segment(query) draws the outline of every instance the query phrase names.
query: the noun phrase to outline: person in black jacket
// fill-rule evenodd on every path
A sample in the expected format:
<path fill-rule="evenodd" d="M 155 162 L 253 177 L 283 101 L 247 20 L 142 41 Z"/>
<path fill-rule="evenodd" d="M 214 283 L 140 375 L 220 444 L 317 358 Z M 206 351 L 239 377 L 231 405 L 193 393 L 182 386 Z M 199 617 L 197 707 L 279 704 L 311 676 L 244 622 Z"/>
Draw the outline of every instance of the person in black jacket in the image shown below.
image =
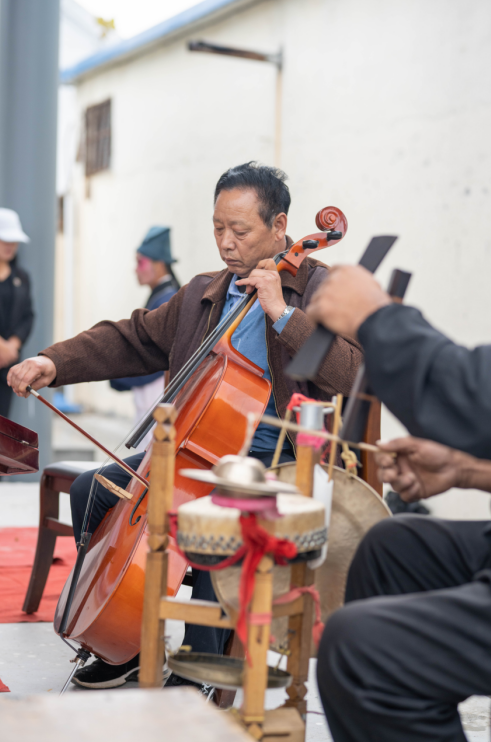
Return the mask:
<path fill-rule="evenodd" d="M 329 276 L 312 300 L 308 310 L 309 316 L 337 333 L 357 338 L 363 347 L 370 384 L 375 394 L 406 427 L 411 435 L 431 439 L 481 458 L 491 459 L 491 345 L 482 345 L 471 350 L 457 344 L 433 327 L 415 307 L 394 303 L 370 273 L 360 266 L 338 266 L 330 270 Z"/>
<path fill-rule="evenodd" d="M 29 239 L 22 229 L 19 217 L 16 212 L 9 209 L 0 208 L 0 415 L 8 418 L 12 395 L 12 390 L 7 384 L 7 375 L 10 367 L 18 361 L 21 348 L 30 334 L 32 328 L 34 317 L 31 298 L 29 275 L 16 264 L 16 256 L 19 242 L 28 243 Z"/>
<path fill-rule="evenodd" d="M 455 521 L 415 515 L 404 515 L 381 521 L 362 540 L 349 570 L 344 606 L 329 619 L 319 649 L 317 673 L 321 699 L 335 742 L 407 742 L 430 739 L 436 742 L 465 742 L 457 704 L 472 695 L 491 695 L 491 525 L 489 521 Z M 385 453 L 376 454 L 380 478 L 392 484 L 406 501 L 437 494 L 451 487 L 491 489 L 491 346 L 481 346 L 471 350 L 461 347 L 433 328 L 415 308 L 394 304 L 371 275 L 359 266 L 334 268 L 309 307 L 310 316 L 336 333 L 358 338 L 364 348 L 367 373 L 373 390 L 415 437 L 380 444 Z"/>

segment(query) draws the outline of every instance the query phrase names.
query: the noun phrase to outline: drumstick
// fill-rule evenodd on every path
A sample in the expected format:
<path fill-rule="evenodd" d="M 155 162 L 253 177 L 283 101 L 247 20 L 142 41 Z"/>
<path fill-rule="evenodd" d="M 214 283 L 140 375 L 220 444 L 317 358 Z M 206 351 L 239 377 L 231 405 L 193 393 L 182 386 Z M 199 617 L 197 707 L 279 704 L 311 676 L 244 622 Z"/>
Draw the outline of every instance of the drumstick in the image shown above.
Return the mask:
<path fill-rule="evenodd" d="M 312 430 L 304 427 L 295 423 L 285 421 L 269 415 L 263 415 L 261 421 L 269 425 L 280 428 L 283 427 L 294 432 L 305 433 L 326 440 L 333 441 L 337 443 L 343 443 L 344 441 L 338 436 L 324 431 Z M 349 446 L 376 453 L 376 452 L 383 452 L 378 446 L 362 442 L 357 443 L 346 441 Z"/>
<path fill-rule="evenodd" d="M 336 405 L 334 414 L 332 434 L 338 436 L 341 420 L 341 415 L 343 399 L 343 395 L 339 393 L 336 397 Z M 328 480 L 331 481 L 332 479 L 338 444 L 337 441 L 332 441 L 328 467 Z"/>
<path fill-rule="evenodd" d="M 277 443 L 273 459 L 271 464 L 271 468 L 275 469 L 278 464 L 281 453 L 286 435 L 287 430 L 286 425 L 282 424 Z M 292 414 L 292 410 L 287 409 L 285 415 L 283 423 L 287 423 L 290 421 Z"/>
<path fill-rule="evenodd" d="M 29 385 L 25 389 L 39 400 L 52 411 L 54 412 L 81 434 L 89 440 L 101 450 L 118 465 L 134 478 L 138 479 L 141 484 L 148 488 L 149 486 L 149 482 L 135 471 L 127 464 L 116 456 L 68 417 L 43 397 Z"/>

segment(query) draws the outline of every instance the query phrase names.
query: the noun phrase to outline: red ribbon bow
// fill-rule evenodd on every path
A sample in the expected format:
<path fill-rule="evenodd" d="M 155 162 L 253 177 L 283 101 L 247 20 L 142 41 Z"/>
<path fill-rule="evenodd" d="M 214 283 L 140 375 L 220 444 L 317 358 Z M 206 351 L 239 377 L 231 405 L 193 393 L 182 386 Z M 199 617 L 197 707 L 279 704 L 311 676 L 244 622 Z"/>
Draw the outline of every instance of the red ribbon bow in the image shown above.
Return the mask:
<path fill-rule="evenodd" d="M 243 544 L 234 554 L 216 565 L 208 566 L 199 565 L 189 561 L 188 557 L 177 547 L 177 513 L 169 513 L 170 534 L 175 539 L 178 552 L 190 563 L 193 568 L 204 571 L 217 571 L 235 564 L 244 556 L 239 586 L 239 613 L 236 628 L 237 635 L 246 649 L 246 657 L 248 657 L 247 648 L 247 612 L 253 595 L 255 583 L 255 573 L 260 561 L 265 554 L 271 554 L 277 564 L 284 566 L 287 564 L 287 560 L 292 559 L 297 555 L 297 546 L 292 542 L 285 539 L 279 539 L 271 535 L 257 523 L 256 514 L 241 514 L 239 521 L 241 526 Z"/>
<path fill-rule="evenodd" d="M 285 539 L 278 539 L 270 534 L 258 525 L 255 514 L 245 515 L 241 513 L 240 519 L 243 541 L 243 545 L 247 548 L 242 568 L 239 589 L 239 613 L 236 628 L 237 635 L 246 648 L 247 636 L 247 611 L 253 596 L 255 581 L 255 572 L 263 556 L 269 553 L 274 557 L 276 563 L 283 566 L 287 565 L 287 560 L 295 557 L 297 553 L 297 546 L 292 542 Z"/>

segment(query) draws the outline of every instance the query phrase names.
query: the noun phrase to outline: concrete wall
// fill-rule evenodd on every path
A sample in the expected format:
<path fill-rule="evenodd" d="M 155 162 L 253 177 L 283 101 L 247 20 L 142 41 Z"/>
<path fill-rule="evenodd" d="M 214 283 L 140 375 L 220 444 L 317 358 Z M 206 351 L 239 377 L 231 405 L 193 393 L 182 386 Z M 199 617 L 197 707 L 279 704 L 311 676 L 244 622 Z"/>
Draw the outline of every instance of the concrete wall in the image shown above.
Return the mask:
<path fill-rule="evenodd" d="M 34 355 L 39 349 L 51 344 L 53 339 L 53 292 L 54 276 L 56 143 L 59 9 L 59 0 L 48 0 L 41 4 L 32 0 L 3 0 L 0 9 L 0 205 L 19 212 L 23 226 L 32 242 L 19 248 L 19 263 L 30 275 L 35 318 L 33 330 L 22 350 L 22 358 Z M 9 414 L 14 421 L 37 431 L 40 443 L 40 471 L 51 461 L 51 413 L 31 397 L 27 400 L 15 398 Z M 38 479 L 38 475 L 26 475 L 18 478 Z"/>
<path fill-rule="evenodd" d="M 283 146 L 281 164 L 289 175 L 293 201 L 288 232 L 296 239 L 312 231 L 314 215 L 320 207 L 332 203 L 344 209 L 351 227 L 347 239 L 324 255 L 325 262 L 356 261 L 371 235 L 385 232 L 401 235 L 379 276 L 385 283 L 393 266 L 414 271 L 407 301 L 421 308 L 432 322 L 459 342 L 469 345 L 490 341 L 488 285 L 491 268 L 491 135 L 491 6 L 486 1 L 442 0 L 266 0 L 223 21 L 187 35 L 147 55 L 88 79 L 77 88 L 80 108 L 112 97 L 114 116 L 113 168 L 86 183 L 80 171 L 76 183 L 77 254 L 76 325 L 81 330 L 101 319 L 123 317 L 145 300 L 146 291 L 136 287 L 132 271 L 134 250 L 150 223 L 165 223 L 173 227 L 173 247 L 180 260 L 176 270 L 184 281 L 200 270 L 220 267 L 211 228 L 213 186 L 223 169 L 250 159 L 273 162 L 275 68 L 270 65 L 187 52 L 188 37 L 272 52 L 284 48 Z M 130 408 L 102 384 L 79 390 L 80 398 L 104 410 Z M 399 428 L 388 416 L 384 423 L 384 437 L 393 436 Z"/>

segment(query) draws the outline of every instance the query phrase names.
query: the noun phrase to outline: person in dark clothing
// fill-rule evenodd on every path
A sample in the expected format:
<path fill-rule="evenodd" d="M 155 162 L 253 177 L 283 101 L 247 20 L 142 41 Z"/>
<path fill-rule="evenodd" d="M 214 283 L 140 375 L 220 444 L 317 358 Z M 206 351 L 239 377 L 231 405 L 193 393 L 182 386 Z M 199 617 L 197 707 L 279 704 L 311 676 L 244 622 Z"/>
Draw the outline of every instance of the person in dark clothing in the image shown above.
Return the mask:
<path fill-rule="evenodd" d="M 361 542 L 349 570 L 344 607 L 329 618 L 319 649 L 317 675 L 322 702 L 335 742 L 409 742 L 423 739 L 438 742 L 462 742 L 466 739 L 456 705 L 471 695 L 491 694 L 491 524 L 487 521 L 449 521 L 412 514 L 385 520 L 372 528 Z M 377 454 L 380 478 L 397 490 L 404 501 L 413 501 L 446 491 L 449 487 L 475 487 L 491 493 L 491 462 L 473 458 L 470 454 L 491 458 L 491 382 L 489 376 L 491 345 L 467 351 L 434 329 L 415 308 L 394 305 L 372 276 L 359 266 L 334 269 L 313 300 L 308 314 L 331 329 L 359 339 L 364 349 L 369 380 L 376 394 L 413 434 L 433 439 L 406 438 L 379 445 L 386 452 Z M 448 443 L 461 450 L 454 450 L 433 441 Z"/>
<path fill-rule="evenodd" d="M 491 345 L 483 345 L 470 350 L 455 343 L 428 323 L 417 308 L 394 303 L 370 273 L 360 266 L 339 266 L 332 269 L 324 284 L 313 298 L 308 310 L 309 317 L 332 328 L 334 332 L 358 339 L 365 351 L 365 362 L 371 386 L 375 394 L 404 425 L 412 435 L 430 439 L 467 452 L 479 458 L 491 458 Z"/>
<path fill-rule="evenodd" d="M 180 290 L 180 285 L 173 272 L 172 265 L 177 260 L 172 257 L 170 242 L 170 231 L 168 227 L 153 226 L 148 231 L 136 254 L 137 260 L 136 275 L 140 285 L 148 285 L 152 290 L 145 306 L 147 310 L 152 311 L 170 300 Z M 110 380 L 110 386 L 118 392 L 133 391 L 135 407 L 135 423 L 139 422 L 146 413 L 164 391 L 164 371 L 158 371 L 147 375 Z M 142 441 L 137 450 L 144 451 L 151 441 L 151 431 Z"/>
<path fill-rule="evenodd" d="M 21 348 L 27 339 L 31 331 L 34 319 L 31 297 L 29 276 L 26 272 L 16 265 L 16 256 L 19 242 L 29 243 L 29 238 L 23 231 L 17 213 L 9 209 L 0 208 L 0 415 L 8 418 L 12 397 L 12 391 L 7 382 L 7 377 L 10 367 L 18 361 Z"/>

